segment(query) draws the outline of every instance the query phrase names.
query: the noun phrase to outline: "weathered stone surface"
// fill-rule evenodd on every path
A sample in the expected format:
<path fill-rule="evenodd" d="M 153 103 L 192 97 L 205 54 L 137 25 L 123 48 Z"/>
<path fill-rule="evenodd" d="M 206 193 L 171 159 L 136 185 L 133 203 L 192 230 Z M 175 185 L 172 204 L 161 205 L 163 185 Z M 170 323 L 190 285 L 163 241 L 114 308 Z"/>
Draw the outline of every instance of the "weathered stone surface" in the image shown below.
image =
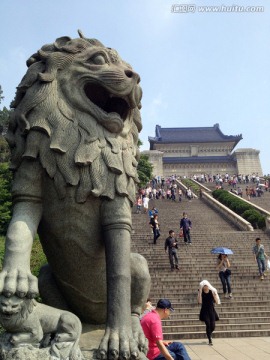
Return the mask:
<path fill-rule="evenodd" d="M 105 324 L 101 325 L 97 325 L 83 324 L 83 328 L 82 333 L 79 344 L 82 352 L 85 359 L 88 360 L 96 359 L 97 351 L 99 347 L 99 345 L 104 335 L 105 329 Z"/>
<path fill-rule="evenodd" d="M 15 293 L 20 297 L 35 297 L 39 291 L 44 302 L 53 307 L 72 311 L 84 321 L 91 323 L 106 323 L 106 330 L 99 347 L 100 357 L 138 357 L 140 351 L 146 351 L 146 342 L 137 316 L 149 293 L 150 278 L 146 261 L 142 256 L 130 253 L 131 205 L 135 198 L 135 189 L 138 179 L 136 169 L 138 161 L 138 133 L 141 129 L 140 109 L 142 92 L 139 83 L 141 78 L 113 49 L 107 48 L 96 39 L 86 39 L 80 32 L 80 38 L 60 37 L 52 44 L 45 45 L 28 59 L 28 71 L 20 83 L 12 106 L 14 110 L 11 116 L 7 136 L 12 152 L 12 166 L 15 172 L 12 192 L 14 206 L 12 219 L 6 237 L 6 250 L 2 272 L 0 276 L 0 288 L 8 299 Z M 31 274 L 29 261 L 32 243 L 37 231 L 49 264 L 42 269 L 38 286 L 37 279 Z"/>
<path fill-rule="evenodd" d="M 81 334 L 79 345 L 85 360 L 97 360 L 97 351 L 105 331 L 105 324 L 103 325 L 97 325 L 83 324 L 82 336 Z M 143 359 L 147 360 L 147 359 L 144 354 L 140 353 L 140 358 Z"/>
<path fill-rule="evenodd" d="M 31 360 L 53 360 L 49 353 L 49 349 L 39 349 L 32 347 L 34 346 L 28 345 L 27 347 L 23 347 L 11 349 L 6 349 L 1 342 L 0 359 L 3 360 L 20 360 L 24 359 Z"/>
<path fill-rule="evenodd" d="M 38 303 L 34 300 L 25 298 L 21 299 L 16 296 L 12 296 L 7 298 L 2 295 L 0 297 L 0 324 L 5 328 L 6 332 L 2 336 L 0 340 L 0 346 L 3 358 L 11 359 L 15 358 L 28 359 L 22 354 L 30 353 L 37 358 L 38 354 L 43 358 L 47 358 L 51 360 L 63 359 L 82 360 L 82 354 L 78 346 L 82 327 L 79 319 L 72 313 L 54 308 Z M 41 350 L 38 348 L 45 348 Z"/>

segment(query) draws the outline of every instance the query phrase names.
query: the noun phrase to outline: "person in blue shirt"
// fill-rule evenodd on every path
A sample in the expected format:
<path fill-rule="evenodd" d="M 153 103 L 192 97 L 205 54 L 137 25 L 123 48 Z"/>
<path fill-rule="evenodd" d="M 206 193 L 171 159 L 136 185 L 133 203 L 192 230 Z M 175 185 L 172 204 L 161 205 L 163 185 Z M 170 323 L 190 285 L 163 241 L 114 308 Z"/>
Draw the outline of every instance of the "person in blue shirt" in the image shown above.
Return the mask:
<path fill-rule="evenodd" d="M 187 244 L 191 245 L 191 241 L 190 230 L 192 226 L 191 220 L 188 217 L 186 212 L 183 213 L 183 217 L 180 221 L 180 230 L 184 231 L 183 232 L 184 240 L 185 244 Z"/>
<path fill-rule="evenodd" d="M 153 218 L 155 214 L 158 214 L 158 209 L 154 207 L 152 209 L 148 211 L 148 214 L 151 219 L 152 216 Z"/>

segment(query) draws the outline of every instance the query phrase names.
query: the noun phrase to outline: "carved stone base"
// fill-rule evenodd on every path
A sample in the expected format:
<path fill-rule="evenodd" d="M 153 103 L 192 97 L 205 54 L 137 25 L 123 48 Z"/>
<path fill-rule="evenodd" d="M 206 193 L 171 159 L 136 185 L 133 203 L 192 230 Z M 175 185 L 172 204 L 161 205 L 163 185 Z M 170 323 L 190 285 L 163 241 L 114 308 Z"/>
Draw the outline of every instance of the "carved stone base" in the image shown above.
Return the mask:
<path fill-rule="evenodd" d="M 105 325 L 98 325 L 82 324 L 83 328 L 82 327 L 82 332 L 79 344 L 80 348 L 85 360 L 98 360 L 96 354 L 99 347 L 100 342 L 104 334 L 105 330 Z M 140 353 L 140 360 L 147 360 L 146 356 L 142 353 Z"/>
<path fill-rule="evenodd" d="M 86 360 L 95 360 L 97 359 L 96 354 L 98 348 L 103 335 L 104 335 L 105 329 L 105 325 L 98 325 L 82 324 L 82 332 L 79 344 L 83 355 L 85 359 Z"/>
<path fill-rule="evenodd" d="M 23 347 L 9 349 L 1 344 L 0 356 L 0 360 L 20 360 L 24 359 L 31 360 L 50 360 L 54 359 L 50 356 L 49 349 L 37 349 L 30 345 Z"/>
<path fill-rule="evenodd" d="M 50 356 L 49 349 L 37 349 L 30 345 L 23 347 L 10 349 L 10 345 L 8 345 L 6 341 L 5 343 L 4 334 L 0 336 L 0 360 L 54 360 L 54 357 Z M 81 336 L 79 345 L 84 358 L 84 360 L 97 360 L 96 353 L 105 330 L 105 325 L 95 325 L 83 324 L 82 334 Z M 146 357 L 141 354 L 144 359 L 147 360 Z"/>
<path fill-rule="evenodd" d="M 10 349 L 11 348 L 5 347 L 0 341 L 0 360 L 53 360 L 66 359 L 70 359 L 70 357 L 62 357 L 61 355 L 57 356 L 50 354 L 50 348 L 45 348 L 41 349 L 33 347 L 32 345 L 28 345 Z M 78 358 L 79 359 L 84 360 L 88 359 L 92 359 L 93 357 L 91 353 L 86 352 L 86 353 L 83 359 L 80 354 Z"/>
<path fill-rule="evenodd" d="M 6 333 L 0 334 L 0 360 L 60 360 L 64 359 L 67 360 L 71 359 L 78 360 L 84 360 L 83 356 L 79 348 L 76 351 L 72 352 L 73 344 L 69 342 L 55 343 L 45 348 L 39 348 L 29 344 L 21 345 L 15 348 L 10 342 L 10 334 Z"/>
<path fill-rule="evenodd" d="M 30 345 L 24 347 L 16 348 L 12 348 L 6 339 L 4 333 L 0 337 L 0 360 L 55 360 L 50 354 L 48 349 L 41 349 L 35 348 Z M 85 360 L 92 360 L 97 359 L 95 355 L 102 337 L 104 333 L 105 325 L 95 325 L 83 324 L 83 328 L 81 337 L 80 342 L 80 347 Z"/>

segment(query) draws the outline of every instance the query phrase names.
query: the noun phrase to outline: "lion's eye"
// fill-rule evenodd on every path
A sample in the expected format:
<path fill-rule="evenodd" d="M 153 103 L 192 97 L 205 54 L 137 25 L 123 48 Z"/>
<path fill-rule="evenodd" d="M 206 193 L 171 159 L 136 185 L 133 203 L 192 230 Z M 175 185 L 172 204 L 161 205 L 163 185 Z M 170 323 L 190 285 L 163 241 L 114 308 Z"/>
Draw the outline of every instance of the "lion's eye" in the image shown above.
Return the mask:
<path fill-rule="evenodd" d="M 1 306 L 5 307 L 6 305 L 6 304 L 2 302 L 1 305 Z"/>
<path fill-rule="evenodd" d="M 107 62 L 105 56 L 101 54 L 100 54 L 93 56 L 91 59 L 92 62 L 97 65 L 103 65 Z"/>
<path fill-rule="evenodd" d="M 12 308 L 17 308 L 17 305 L 12 305 Z"/>

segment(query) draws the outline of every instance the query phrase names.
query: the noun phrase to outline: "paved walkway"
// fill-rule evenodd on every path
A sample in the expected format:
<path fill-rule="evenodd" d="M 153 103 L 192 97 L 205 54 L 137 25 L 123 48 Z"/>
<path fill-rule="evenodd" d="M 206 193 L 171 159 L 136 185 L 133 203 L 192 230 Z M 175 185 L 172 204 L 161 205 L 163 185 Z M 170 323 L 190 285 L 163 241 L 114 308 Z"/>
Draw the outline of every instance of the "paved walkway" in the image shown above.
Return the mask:
<path fill-rule="evenodd" d="M 213 346 L 209 346 L 207 341 L 199 339 L 189 340 L 184 340 L 183 343 L 185 345 L 191 360 L 270 360 L 270 337 L 252 337 L 248 338 L 230 338 L 222 339 L 218 338 L 213 340 Z"/>
<path fill-rule="evenodd" d="M 239 338 L 213 338 L 213 346 L 209 346 L 207 339 L 198 339 L 184 340 L 181 342 L 185 345 L 191 360 L 270 360 L 270 337 L 243 337 Z M 89 325 L 83 324 L 83 333 L 81 337 L 80 345 L 86 360 L 96 360 L 95 356 L 93 356 L 94 349 L 97 349 L 100 341 L 104 333 L 104 330 L 102 326 Z"/>

